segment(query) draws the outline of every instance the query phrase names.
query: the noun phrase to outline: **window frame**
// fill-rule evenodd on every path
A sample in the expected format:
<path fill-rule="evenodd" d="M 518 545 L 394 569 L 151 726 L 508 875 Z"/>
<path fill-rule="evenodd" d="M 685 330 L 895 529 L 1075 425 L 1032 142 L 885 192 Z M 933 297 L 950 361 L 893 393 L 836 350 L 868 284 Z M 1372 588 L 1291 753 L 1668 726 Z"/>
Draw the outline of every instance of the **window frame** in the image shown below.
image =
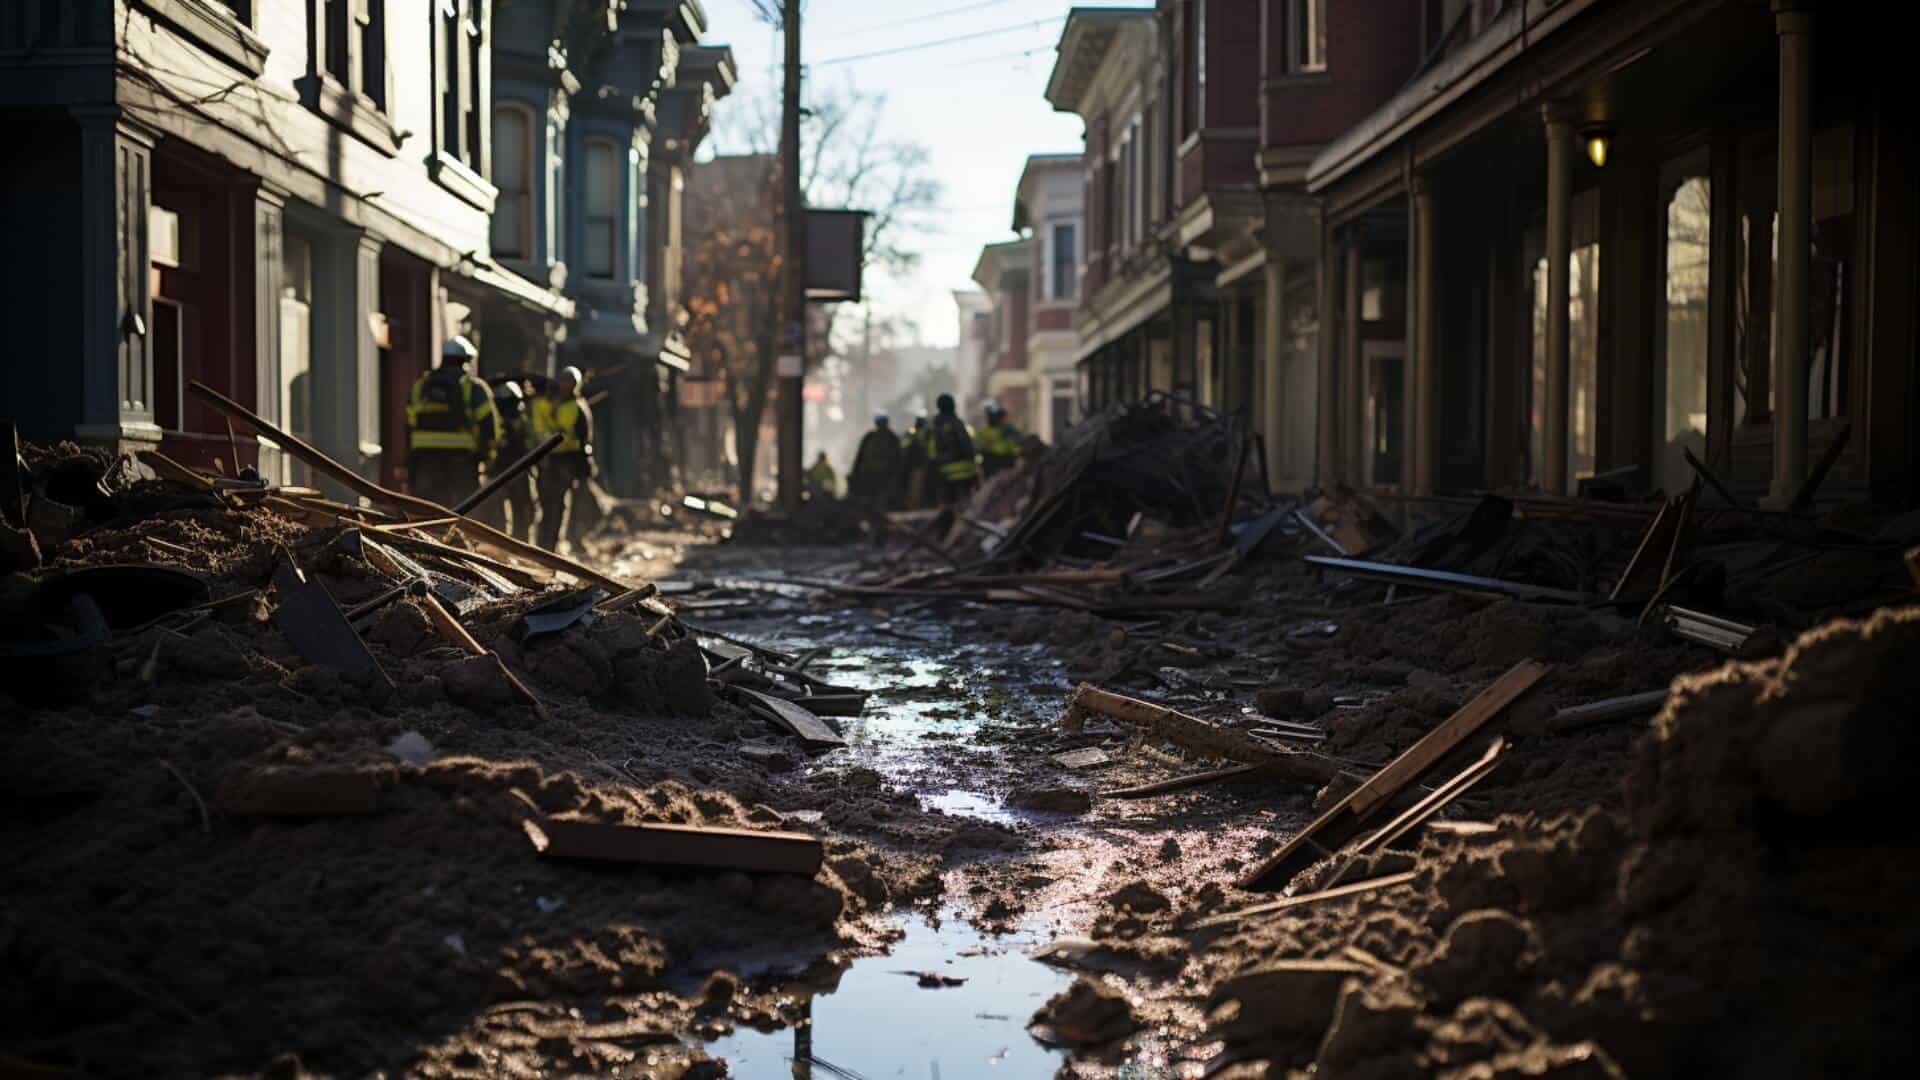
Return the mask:
<path fill-rule="evenodd" d="M 601 134 L 584 138 L 582 156 L 582 271 L 590 279 L 604 281 L 620 281 L 622 272 L 621 213 L 621 183 L 624 158 L 617 140 Z M 595 174 L 600 163 L 595 161 L 595 152 L 605 150 L 605 179 L 607 183 L 607 207 L 604 213 L 595 205 L 594 192 Z M 598 271 L 595 264 L 596 248 L 593 233 L 595 225 L 601 223 L 607 226 L 606 250 L 609 266 L 605 273 Z"/>
<path fill-rule="evenodd" d="M 489 73 L 490 63 L 485 0 L 433 0 L 427 5 L 433 66 L 432 97 L 433 152 L 429 158 L 429 171 L 438 183 L 469 203 L 491 214 L 498 193 L 489 180 L 491 121 Z"/>
<path fill-rule="evenodd" d="M 519 163 L 521 184 L 518 189 L 502 186 L 496 172 L 504 158 L 496 157 L 491 163 L 496 171 L 488 176 L 497 191 L 493 220 L 497 222 L 504 206 L 517 205 L 519 211 L 518 250 L 502 250 L 497 237 L 489 236 L 495 257 L 529 261 L 535 254 L 534 204 L 537 189 L 535 167 L 543 155 L 536 154 L 536 141 L 543 141 L 542 117 L 533 107 L 520 100 L 504 99 L 494 103 L 491 111 L 493 124 L 497 127 L 504 118 L 510 117 L 524 125 Z"/>
<path fill-rule="evenodd" d="M 389 157 L 398 157 L 403 137 L 391 119 L 392 77 L 385 0 L 314 0 L 308 9 L 310 38 L 307 74 L 295 83 L 305 105 Z M 370 36 L 377 53 L 379 70 L 370 77 L 364 62 Z M 336 60 L 347 78 L 334 70 Z M 336 43 L 342 51 L 335 57 Z"/>
<path fill-rule="evenodd" d="M 1328 71 L 1327 42 L 1327 0 L 1285 0 L 1284 52 L 1286 73 L 1290 75 L 1322 75 Z"/>
<path fill-rule="evenodd" d="M 1078 260 L 1079 245 L 1077 223 L 1071 220 L 1057 220 L 1049 223 L 1047 242 L 1049 261 L 1046 271 L 1052 300 L 1077 300 L 1079 285 Z M 1061 235 L 1064 229 L 1069 248 L 1063 261 Z M 1063 287 L 1062 274 L 1064 268 L 1066 280 Z"/>

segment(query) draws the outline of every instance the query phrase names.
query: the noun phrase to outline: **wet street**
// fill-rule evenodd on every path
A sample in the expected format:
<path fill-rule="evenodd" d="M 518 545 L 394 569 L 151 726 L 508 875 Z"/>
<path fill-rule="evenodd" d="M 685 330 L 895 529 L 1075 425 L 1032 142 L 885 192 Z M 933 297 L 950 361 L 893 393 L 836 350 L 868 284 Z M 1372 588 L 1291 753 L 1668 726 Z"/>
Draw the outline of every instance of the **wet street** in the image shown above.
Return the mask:
<path fill-rule="evenodd" d="M 805 657 L 807 674 L 872 695 L 861 715 L 839 721 L 848 747 L 813 755 L 798 768 L 824 781 L 866 783 L 901 794 L 930 815 L 979 825 L 970 842 L 944 852 L 942 896 L 887 919 L 885 953 L 784 970 L 778 962 L 749 965 L 792 998 L 800 1026 L 770 1033 L 735 1030 L 706 1046 L 747 1077 L 809 1052 L 818 1060 L 813 1076 L 903 1076 L 1044 1075 L 1066 1058 L 1027 1031 L 1036 1008 L 1088 971 L 1152 1007 L 1162 1022 L 1131 1040 L 1116 1064 L 1155 1065 L 1147 1076 L 1200 1076 L 1201 1060 L 1180 1060 L 1202 1017 L 1178 991 L 1179 957 L 1150 962 L 1105 953 L 1088 940 L 1106 900 L 1128 887 L 1168 904 L 1222 879 L 1253 847 L 1306 820 L 1306 800 L 1298 787 L 1204 789 L 1144 799 L 1098 799 L 1096 793 L 1175 775 L 1187 765 L 1133 741 L 1116 724 L 1096 722 L 1075 734 L 1058 723 L 1075 685 L 1060 648 L 1045 641 L 1016 645 L 1000 634 L 1009 610 L 968 603 L 886 601 L 873 607 L 800 584 L 874 568 L 844 548 L 764 548 L 693 544 L 672 556 L 642 538 L 612 560 L 619 573 L 657 573 L 695 636 L 722 649 L 739 642 Z M 1166 675 L 1189 689 L 1169 699 L 1216 717 L 1251 712 L 1247 688 L 1208 689 L 1178 668 Z M 861 824 L 830 809 L 798 816 L 859 835 Z M 921 987 L 919 971 L 962 980 L 957 986 Z M 1071 766 L 1053 759 L 1077 752 L 1100 761 Z"/>

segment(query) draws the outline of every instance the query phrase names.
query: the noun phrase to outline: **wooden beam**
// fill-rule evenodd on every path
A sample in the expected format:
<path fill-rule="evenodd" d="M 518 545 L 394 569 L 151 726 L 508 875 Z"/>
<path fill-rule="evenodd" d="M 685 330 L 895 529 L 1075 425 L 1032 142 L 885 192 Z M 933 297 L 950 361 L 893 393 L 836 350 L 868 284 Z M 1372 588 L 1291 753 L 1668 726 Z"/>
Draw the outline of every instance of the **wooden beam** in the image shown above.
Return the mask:
<path fill-rule="evenodd" d="M 658 824 L 628 826 L 565 820 L 548 819 L 522 822 L 535 851 L 547 858 L 691 866 L 765 873 L 786 873 L 812 877 L 821 867 L 824 851 L 820 839 L 800 833 Z"/>
<path fill-rule="evenodd" d="M 312 446 L 195 379 L 188 389 L 199 400 L 222 414 L 241 421 L 275 441 L 286 453 L 372 502 L 395 509 L 404 516 L 431 519 L 450 516 L 450 509 L 414 496 L 391 491 L 363 477 Z M 616 594 L 629 591 L 630 586 L 585 565 L 551 551 L 521 541 L 469 517 L 459 515 L 461 530 L 485 547 L 557 571 L 567 573 L 584 582 L 599 585 Z M 650 583 L 639 588 L 652 588 Z"/>
<path fill-rule="evenodd" d="M 1284 844 L 1274 855 L 1244 875 L 1238 885 L 1250 890 L 1271 890 L 1282 886 L 1293 874 L 1312 861 L 1315 853 L 1332 853 L 1359 834 L 1363 821 L 1426 775 L 1448 754 L 1459 747 L 1537 685 L 1550 669 L 1539 661 L 1522 660 L 1437 727 Z"/>
<path fill-rule="evenodd" d="M 1160 705 L 1083 684 L 1071 696 L 1063 723 L 1070 731 L 1077 728 L 1088 714 L 1098 715 L 1147 729 L 1153 734 L 1200 755 L 1257 765 L 1274 776 L 1324 785 L 1338 773 L 1338 766 L 1329 760 L 1272 746 L 1242 733 Z"/>

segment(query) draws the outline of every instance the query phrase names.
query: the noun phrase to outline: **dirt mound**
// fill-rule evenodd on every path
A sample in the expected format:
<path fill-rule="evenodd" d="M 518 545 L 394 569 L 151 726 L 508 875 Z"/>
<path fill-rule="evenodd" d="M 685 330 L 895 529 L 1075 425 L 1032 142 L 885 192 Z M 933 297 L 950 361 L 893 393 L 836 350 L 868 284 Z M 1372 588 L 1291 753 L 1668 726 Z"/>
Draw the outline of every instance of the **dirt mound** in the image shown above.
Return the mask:
<path fill-rule="evenodd" d="M 1488 835 L 1428 835 L 1412 860 L 1416 876 L 1406 885 L 1246 920 L 1243 927 L 1206 940 L 1198 965 L 1222 985 L 1238 978 L 1248 1000 L 1221 1001 L 1213 1022 L 1233 1055 L 1331 1076 L 1502 1075 L 1859 1075 L 1883 1070 L 1908 1044 L 1906 1012 L 1920 985 L 1906 960 L 1919 940 L 1920 879 L 1893 811 L 1920 742 L 1909 713 L 1920 684 L 1920 608 L 1903 608 L 1808 631 L 1777 661 L 1732 664 L 1677 681 L 1668 706 L 1637 750 L 1618 810 L 1597 806 L 1572 815 L 1504 817 Z M 1302 1036 L 1275 1044 L 1228 1022 L 1245 1009 L 1275 1007 L 1267 992 L 1308 977 L 1288 966 L 1301 959 L 1357 962 Z M 1392 872 L 1408 858 L 1388 852 L 1355 877 Z M 1191 925 L 1218 904 L 1185 907 L 1173 920 Z M 1312 870 L 1297 884 L 1320 884 Z"/>

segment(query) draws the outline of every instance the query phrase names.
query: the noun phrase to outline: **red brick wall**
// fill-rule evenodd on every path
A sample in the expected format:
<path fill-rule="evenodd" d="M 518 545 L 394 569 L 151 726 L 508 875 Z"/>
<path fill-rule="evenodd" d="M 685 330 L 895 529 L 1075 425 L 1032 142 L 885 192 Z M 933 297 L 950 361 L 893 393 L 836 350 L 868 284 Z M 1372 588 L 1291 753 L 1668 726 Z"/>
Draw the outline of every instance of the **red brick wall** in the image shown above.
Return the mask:
<path fill-rule="evenodd" d="M 1072 320 L 1072 311 L 1064 307 L 1046 307 L 1036 313 L 1033 324 L 1036 331 L 1071 330 Z"/>
<path fill-rule="evenodd" d="M 1032 431 L 1031 404 L 1029 400 L 1029 389 L 1023 386 L 1006 388 L 998 397 L 999 403 L 1007 410 L 1009 419 L 1014 426 L 1024 431 Z"/>
<path fill-rule="evenodd" d="M 1027 340 L 1028 315 L 1030 306 L 1030 296 L 1027 287 L 1004 289 L 1000 294 L 999 301 L 1003 306 L 1010 331 L 1007 347 L 996 357 L 995 368 L 999 370 L 1024 370 L 1027 366 L 1028 353 Z"/>
<path fill-rule="evenodd" d="M 1261 76 L 1260 24 L 1262 0 L 1196 0 L 1206 4 L 1206 78 L 1204 127 L 1254 127 L 1259 121 L 1258 89 Z"/>
<path fill-rule="evenodd" d="M 1365 3 L 1327 3 L 1328 66 L 1324 78 L 1292 79 L 1285 74 L 1284 14 L 1287 0 L 1262 0 L 1261 55 L 1261 125 L 1263 146 L 1326 142 L 1336 137 L 1389 99 L 1410 77 L 1419 58 L 1420 10 L 1419 0 L 1369 0 Z"/>

